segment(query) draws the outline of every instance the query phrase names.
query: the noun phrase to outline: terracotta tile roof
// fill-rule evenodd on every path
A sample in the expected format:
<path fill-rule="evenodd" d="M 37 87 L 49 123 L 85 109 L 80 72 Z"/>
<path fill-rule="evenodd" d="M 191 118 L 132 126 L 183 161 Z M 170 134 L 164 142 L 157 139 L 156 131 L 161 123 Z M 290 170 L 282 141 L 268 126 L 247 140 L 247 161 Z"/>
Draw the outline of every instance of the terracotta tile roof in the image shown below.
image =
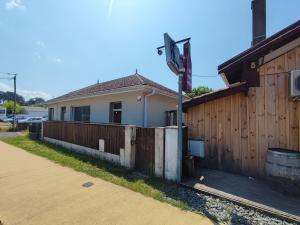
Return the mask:
<path fill-rule="evenodd" d="M 74 98 L 88 96 L 98 93 L 104 92 L 106 91 L 110 91 L 122 88 L 138 86 L 145 85 L 155 88 L 167 94 L 176 95 L 178 93 L 174 91 L 157 83 L 146 78 L 141 75 L 137 74 L 136 74 L 124 77 L 101 83 L 98 83 L 78 90 L 70 92 L 66 94 L 56 98 L 49 100 L 48 103 L 54 102 L 61 101 Z"/>

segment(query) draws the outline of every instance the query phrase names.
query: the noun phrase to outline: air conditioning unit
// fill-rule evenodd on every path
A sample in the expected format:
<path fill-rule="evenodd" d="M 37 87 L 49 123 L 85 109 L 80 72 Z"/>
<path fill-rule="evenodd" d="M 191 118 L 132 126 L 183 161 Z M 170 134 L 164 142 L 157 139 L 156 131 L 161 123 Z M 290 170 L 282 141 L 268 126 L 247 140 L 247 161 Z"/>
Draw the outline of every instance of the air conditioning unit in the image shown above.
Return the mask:
<path fill-rule="evenodd" d="M 289 81 L 289 93 L 290 97 L 296 97 L 300 96 L 300 70 L 295 70 L 290 72 Z"/>

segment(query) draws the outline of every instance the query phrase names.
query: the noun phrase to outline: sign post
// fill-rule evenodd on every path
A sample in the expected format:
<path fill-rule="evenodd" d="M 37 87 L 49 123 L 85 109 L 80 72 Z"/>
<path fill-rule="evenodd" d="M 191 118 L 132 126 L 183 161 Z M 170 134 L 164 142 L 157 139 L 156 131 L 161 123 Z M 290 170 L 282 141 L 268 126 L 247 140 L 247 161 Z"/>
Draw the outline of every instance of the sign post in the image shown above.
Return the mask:
<path fill-rule="evenodd" d="M 183 155 L 182 146 L 183 133 L 182 126 L 182 83 L 183 75 L 184 74 L 180 73 L 178 75 L 178 110 L 177 117 L 178 135 L 178 160 L 177 165 L 182 165 L 182 153 Z M 182 171 L 182 166 L 178 166 L 177 169 L 178 178 L 177 182 L 179 182 L 181 181 Z"/>
<path fill-rule="evenodd" d="M 178 104 L 177 115 L 178 137 L 177 143 L 178 145 L 178 150 L 177 154 L 178 156 L 177 161 L 177 165 L 182 165 L 182 153 L 183 155 L 182 146 L 183 148 L 182 141 L 183 137 L 182 122 L 182 91 L 189 92 L 191 91 L 191 68 L 190 45 L 190 38 L 185 39 L 175 42 L 166 32 L 164 35 L 164 41 L 165 45 L 157 48 L 159 55 L 163 54 L 162 53 L 161 49 L 165 48 L 166 60 L 167 64 L 171 71 L 178 76 Z M 177 166 L 177 182 L 181 182 L 182 170 L 182 166 Z M 178 47 L 177 46 L 178 43 L 182 43 L 185 42 L 184 47 L 184 55 L 181 55 Z M 184 91 L 183 89 L 184 86 Z"/>

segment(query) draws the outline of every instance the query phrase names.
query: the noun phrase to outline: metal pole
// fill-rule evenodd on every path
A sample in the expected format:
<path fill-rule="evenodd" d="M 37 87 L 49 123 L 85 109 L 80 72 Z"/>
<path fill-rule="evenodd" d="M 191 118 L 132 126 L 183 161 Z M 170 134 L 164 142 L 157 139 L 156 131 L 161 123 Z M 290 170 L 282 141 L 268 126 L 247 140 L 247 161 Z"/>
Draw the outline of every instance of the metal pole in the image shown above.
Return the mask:
<path fill-rule="evenodd" d="M 14 100 L 13 115 L 13 125 L 15 128 L 16 122 L 15 116 L 16 112 L 16 75 L 15 73 L 13 80 L 14 78 Z"/>
<path fill-rule="evenodd" d="M 187 38 L 174 42 L 175 45 L 180 43 L 190 41 L 191 38 Z M 157 50 L 159 50 L 163 48 L 165 48 L 164 44 L 163 46 L 157 47 Z"/>
<path fill-rule="evenodd" d="M 178 106 L 177 117 L 178 135 L 178 158 L 177 173 L 178 177 L 177 178 L 177 182 L 179 182 L 181 181 L 182 171 L 182 79 L 183 75 L 181 72 L 178 76 Z"/>

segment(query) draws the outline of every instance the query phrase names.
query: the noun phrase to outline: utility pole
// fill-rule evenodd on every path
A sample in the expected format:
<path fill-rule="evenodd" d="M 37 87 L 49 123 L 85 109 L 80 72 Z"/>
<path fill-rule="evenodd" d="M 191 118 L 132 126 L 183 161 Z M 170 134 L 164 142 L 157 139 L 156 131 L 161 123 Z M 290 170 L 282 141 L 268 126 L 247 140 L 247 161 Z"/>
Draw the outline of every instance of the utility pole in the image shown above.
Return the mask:
<path fill-rule="evenodd" d="M 17 74 L 13 74 L 14 78 L 13 76 L 14 84 L 14 100 L 13 115 L 13 126 L 16 127 L 16 121 L 15 117 L 16 111 L 16 96 L 17 98 L 16 93 L 16 78 Z"/>

